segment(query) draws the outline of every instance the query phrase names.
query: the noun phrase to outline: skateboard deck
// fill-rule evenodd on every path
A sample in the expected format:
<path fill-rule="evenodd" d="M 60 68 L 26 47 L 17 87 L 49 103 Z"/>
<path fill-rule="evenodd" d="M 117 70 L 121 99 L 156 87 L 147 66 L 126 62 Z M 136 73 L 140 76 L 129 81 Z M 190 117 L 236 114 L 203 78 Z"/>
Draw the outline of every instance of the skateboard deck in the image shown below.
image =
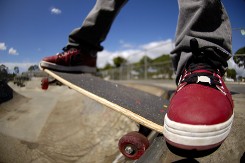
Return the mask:
<path fill-rule="evenodd" d="M 42 70 L 65 85 L 94 100 L 106 106 L 111 109 L 116 111 L 128 117 L 138 123 L 146 127 L 161 133 L 163 132 L 164 116 L 166 113 L 169 101 L 157 96 L 135 89 L 116 83 L 109 81 L 107 81 L 89 74 L 77 74 L 54 71 L 47 69 Z"/>

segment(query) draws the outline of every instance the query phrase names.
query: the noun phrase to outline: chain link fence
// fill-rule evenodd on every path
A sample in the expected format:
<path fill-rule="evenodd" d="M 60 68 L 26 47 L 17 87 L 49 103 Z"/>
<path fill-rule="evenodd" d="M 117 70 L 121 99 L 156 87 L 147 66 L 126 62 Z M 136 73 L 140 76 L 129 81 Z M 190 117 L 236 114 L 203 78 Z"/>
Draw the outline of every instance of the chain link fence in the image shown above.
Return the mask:
<path fill-rule="evenodd" d="M 138 65 L 132 64 L 123 65 L 120 67 L 107 70 L 100 71 L 100 73 L 104 79 L 117 80 L 139 80 L 158 79 L 171 79 L 175 78 L 174 70 L 173 69 L 172 62 L 170 61 L 166 61 L 168 62 L 156 63 L 146 63 L 142 65 Z"/>

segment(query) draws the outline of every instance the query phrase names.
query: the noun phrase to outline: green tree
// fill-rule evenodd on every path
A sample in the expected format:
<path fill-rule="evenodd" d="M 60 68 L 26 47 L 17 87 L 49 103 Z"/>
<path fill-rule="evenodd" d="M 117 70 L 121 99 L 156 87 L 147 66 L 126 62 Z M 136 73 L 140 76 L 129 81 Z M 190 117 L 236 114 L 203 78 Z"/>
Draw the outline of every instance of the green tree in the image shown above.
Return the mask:
<path fill-rule="evenodd" d="M 1 66 L 0 64 L 0 81 L 5 80 L 6 80 L 6 79 L 8 75 L 8 67 L 2 64 Z"/>
<path fill-rule="evenodd" d="M 30 72 L 39 70 L 39 69 L 38 65 L 32 65 L 28 68 L 28 72 L 29 70 Z"/>
<path fill-rule="evenodd" d="M 117 66 L 117 68 L 121 66 L 122 64 L 127 63 L 127 60 L 124 58 L 119 56 L 119 57 L 114 58 L 113 61 L 116 68 Z"/>
<path fill-rule="evenodd" d="M 113 68 L 114 67 L 110 64 L 108 63 L 104 66 L 103 70 L 108 70 Z"/>
<path fill-rule="evenodd" d="M 149 57 L 145 55 L 146 56 L 144 56 L 140 59 L 139 64 L 142 65 L 149 63 L 153 62 L 151 61 L 153 60 Z"/>
<path fill-rule="evenodd" d="M 161 55 L 161 56 L 154 59 L 153 62 L 154 63 L 160 63 L 167 62 L 171 62 L 171 59 L 169 54 L 165 54 Z"/>
<path fill-rule="evenodd" d="M 227 69 L 227 77 L 232 79 L 236 80 L 236 73 L 235 69 Z"/>
<path fill-rule="evenodd" d="M 241 48 L 237 51 L 236 52 L 233 58 L 235 63 L 240 67 L 244 67 L 245 69 L 245 46 Z M 242 54 L 244 55 L 241 55 Z"/>
<path fill-rule="evenodd" d="M 19 74 L 19 67 L 17 66 L 14 67 L 14 72 L 16 75 Z"/>

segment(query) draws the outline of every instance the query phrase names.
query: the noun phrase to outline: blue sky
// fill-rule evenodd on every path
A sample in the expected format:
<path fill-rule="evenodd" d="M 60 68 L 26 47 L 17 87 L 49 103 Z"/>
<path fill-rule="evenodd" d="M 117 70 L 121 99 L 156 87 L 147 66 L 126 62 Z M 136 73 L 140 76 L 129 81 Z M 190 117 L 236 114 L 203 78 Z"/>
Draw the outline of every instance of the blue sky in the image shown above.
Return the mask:
<path fill-rule="evenodd" d="M 0 64 L 4 64 L 11 69 L 15 66 L 19 66 L 22 71 L 33 64 L 37 64 L 43 57 L 53 55 L 60 51 L 66 45 L 68 36 L 72 29 L 80 26 L 96 1 L 94 0 L 0 0 Z M 173 47 L 178 11 L 177 0 L 130 0 L 118 15 L 107 37 L 106 41 L 102 44 L 105 49 L 103 52 L 99 53 L 98 66 L 101 67 L 108 63 L 112 63 L 112 58 L 119 56 L 123 56 L 132 62 L 137 60 L 146 53 L 153 58 L 158 56 L 163 53 L 169 53 Z M 245 0 L 222 0 L 230 17 L 232 28 L 245 28 Z M 241 47 L 245 46 L 245 36 L 242 36 L 239 30 L 233 30 L 233 52 L 236 52 Z M 159 47 L 153 49 L 153 47 Z"/>

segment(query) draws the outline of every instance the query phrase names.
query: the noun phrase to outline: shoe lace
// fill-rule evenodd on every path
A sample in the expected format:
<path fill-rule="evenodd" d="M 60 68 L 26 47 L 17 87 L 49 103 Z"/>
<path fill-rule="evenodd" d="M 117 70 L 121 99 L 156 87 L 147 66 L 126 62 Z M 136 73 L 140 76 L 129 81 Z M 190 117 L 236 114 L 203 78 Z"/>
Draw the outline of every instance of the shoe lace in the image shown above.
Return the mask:
<path fill-rule="evenodd" d="M 65 55 L 70 53 L 70 51 L 72 51 L 77 50 L 77 49 L 70 47 L 65 47 L 61 50 L 64 50 L 62 52 L 55 54 L 59 57 L 61 57 Z"/>
<path fill-rule="evenodd" d="M 187 69 L 185 70 L 187 75 L 186 74 L 180 82 L 180 83 L 184 83 L 189 84 L 197 83 L 205 85 L 208 85 L 215 88 L 222 85 L 218 76 L 221 76 L 221 74 L 219 70 L 216 65 L 218 64 L 216 63 L 214 63 L 214 61 L 208 57 L 207 56 L 207 47 L 205 48 L 198 48 L 198 43 L 196 39 L 192 39 L 190 42 L 190 46 L 193 54 L 193 56 L 186 65 Z"/>
<path fill-rule="evenodd" d="M 185 83 L 190 84 L 199 83 L 205 85 L 209 85 L 213 87 L 217 87 L 215 86 L 217 85 L 221 86 L 220 79 L 215 75 L 213 74 L 217 73 L 215 74 L 219 74 L 213 70 L 208 64 L 202 63 L 198 63 L 200 64 L 191 64 L 186 71 L 187 71 L 189 75 L 185 75 L 187 76 L 181 81 L 181 83 Z M 199 71 L 197 70 L 205 70 L 205 72 L 196 72 L 194 71 Z"/>

